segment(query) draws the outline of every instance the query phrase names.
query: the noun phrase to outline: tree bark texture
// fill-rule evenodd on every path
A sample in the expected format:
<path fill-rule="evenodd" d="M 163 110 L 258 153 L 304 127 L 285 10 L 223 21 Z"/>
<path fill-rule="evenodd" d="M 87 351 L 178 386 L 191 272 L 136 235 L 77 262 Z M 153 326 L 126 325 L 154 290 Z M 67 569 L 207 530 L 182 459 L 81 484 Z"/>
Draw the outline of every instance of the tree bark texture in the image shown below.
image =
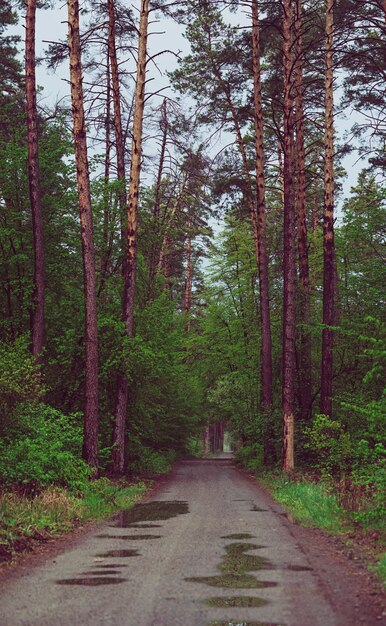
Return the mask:
<path fill-rule="evenodd" d="M 156 183 L 155 192 L 155 196 L 152 214 L 152 232 L 153 238 L 149 258 L 149 280 L 148 299 L 152 301 L 154 294 L 154 289 L 155 279 L 157 272 L 157 265 L 159 254 L 160 244 L 159 240 L 160 236 L 160 212 L 161 194 L 162 178 L 163 174 L 167 140 L 168 126 L 168 121 L 166 103 L 166 97 L 161 106 L 161 125 L 162 136 L 160 152 L 160 156 Z"/>
<path fill-rule="evenodd" d="M 32 216 L 34 263 L 34 285 L 32 299 L 32 352 L 37 362 L 41 361 L 44 342 L 45 271 L 44 234 L 40 189 L 38 149 L 38 130 L 36 96 L 35 57 L 35 34 L 36 12 L 36 0 L 27 0 L 26 10 L 25 71 L 26 104 L 28 143 L 28 170 L 30 203 Z"/>
<path fill-rule="evenodd" d="M 85 396 L 84 419 L 84 457 L 91 467 L 96 469 L 98 465 L 98 345 L 96 284 L 92 213 L 84 109 L 79 21 L 79 5 L 78 0 L 68 0 L 68 37 L 70 56 L 70 75 L 73 123 L 73 131 L 76 163 L 81 233 L 84 287 L 85 323 Z"/>
<path fill-rule="evenodd" d="M 287 473 L 294 470 L 294 426 L 295 404 L 295 370 L 296 366 L 295 351 L 295 315 L 296 293 L 295 240 L 295 218 L 294 195 L 293 158 L 294 160 L 293 115 L 292 43 L 291 38 L 292 14 L 292 0 L 283 0 L 283 58 L 284 80 L 284 98 L 283 103 L 284 125 L 284 224 L 283 232 L 284 240 L 283 287 L 283 317 L 282 400 L 283 436 L 283 468 Z"/>
<path fill-rule="evenodd" d="M 192 284 L 192 221 L 189 216 L 188 225 L 187 250 L 187 257 L 186 280 L 185 290 L 184 305 L 184 312 L 187 319 L 186 326 L 187 332 L 189 333 L 191 324 L 190 317 L 191 304 Z"/>
<path fill-rule="evenodd" d="M 310 322 L 310 281 L 309 270 L 307 221 L 306 204 L 305 150 L 304 112 L 303 98 L 304 94 L 303 75 L 302 9 L 302 0 L 296 0 L 294 29 L 295 43 L 295 58 L 294 73 L 296 97 L 296 119 L 295 123 L 296 133 L 296 197 L 295 202 L 296 206 L 300 289 L 300 319 L 301 323 L 299 347 L 299 399 L 300 419 L 307 421 L 311 418 L 312 398 L 312 391 L 311 374 L 312 368 Z"/>
<path fill-rule="evenodd" d="M 332 416 L 332 406 L 333 350 L 333 330 L 329 327 L 334 325 L 335 271 L 334 225 L 334 112 L 333 89 L 333 53 L 334 13 L 333 0 L 326 0 L 326 47 L 325 76 L 325 153 L 324 186 L 323 243 L 323 317 L 322 350 L 320 410 L 324 415 Z"/>
<path fill-rule="evenodd" d="M 116 33 L 116 22 L 114 0 L 108 0 L 108 16 L 109 20 L 108 33 L 108 44 L 111 73 L 111 79 L 113 98 L 114 120 L 114 127 L 116 146 L 117 172 L 117 177 L 121 184 L 121 190 L 119 196 L 122 248 L 124 253 L 126 242 L 127 233 L 124 225 L 126 220 L 125 216 L 127 204 L 126 184 L 124 150 L 124 142 L 122 126 L 120 91 L 119 70 L 117 57 L 115 33 Z"/>
<path fill-rule="evenodd" d="M 141 0 L 138 46 L 138 52 L 136 82 L 134 101 L 134 108 L 130 176 L 128 199 L 128 214 L 124 286 L 122 305 L 122 317 L 128 337 L 132 337 L 134 328 L 134 307 L 137 249 L 138 215 L 139 189 L 141 167 L 142 147 L 143 121 L 145 98 L 146 64 L 149 11 L 149 0 Z M 114 473 L 121 474 L 124 469 L 124 438 L 128 398 L 128 382 L 125 375 L 121 374 L 118 379 L 117 390 L 117 399 L 113 437 L 112 464 Z"/>
<path fill-rule="evenodd" d="M 252 38 L 254 94 L 255 147 L 256 151 L 256 205 L 258 260 L 260 306 L 261 340 L 261 407 L 264 413 L 269 414 L 272 408 L 273 397 L 272 386 L 272 346 L 270 313 L 269 290 L 268 258 L 266 240 L 266 217 L 265 194 L 263 123 L 261 88 L 260 43 L 260 32 L 258 0 L 252 0 Z M 264 438 L 264 449 L 265 463 L 269 464 L 275 461 L 272 425 L 268 422 Z"/>

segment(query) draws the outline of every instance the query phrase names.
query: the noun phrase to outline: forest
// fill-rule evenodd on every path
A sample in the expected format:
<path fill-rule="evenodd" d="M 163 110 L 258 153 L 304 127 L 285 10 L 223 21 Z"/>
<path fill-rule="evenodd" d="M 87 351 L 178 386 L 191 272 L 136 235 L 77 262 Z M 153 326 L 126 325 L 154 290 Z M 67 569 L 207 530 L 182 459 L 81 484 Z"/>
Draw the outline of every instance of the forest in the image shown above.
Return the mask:
<path fill-rule="evenodd" d="M 208 435 L 221 425 L 229 433 L 237 460 L 252 472 L 281 476 L 280 480 L 321 482 L 356 522 L 379 529 L 385 513 L 385 283 L 386 3 L 382 0 L 229 0 L 141 0 L 130 5 L 120 0 L 67 0 L 68 37 L 51 42 L 45 0 L 4 1 L 0 10 L 0 468 L 2 507 L 10 519 L 15 498 L 65 491 L 75 498 L 93 487 L 112 495 L 119 477 L 155 475 L 167 471 L 175 458 L 208 453 Z M 36 80 L 36 67 L 45 67 L 47 84 L 58 69 L 66 72 L 66 96 L 53 102 Z M 173 49 L 172 38 L 163 52 L 155 51 L 153 40 L 166 24 L 184 34 L 184 50 Z M 44 54 L 37 50 L 36 19 L 44 23 Z M 155 76 L 162 72 L 168 87 L 159 87 Z M 14 33 L 16 23 L 23 27 L 23 36 Z"/>

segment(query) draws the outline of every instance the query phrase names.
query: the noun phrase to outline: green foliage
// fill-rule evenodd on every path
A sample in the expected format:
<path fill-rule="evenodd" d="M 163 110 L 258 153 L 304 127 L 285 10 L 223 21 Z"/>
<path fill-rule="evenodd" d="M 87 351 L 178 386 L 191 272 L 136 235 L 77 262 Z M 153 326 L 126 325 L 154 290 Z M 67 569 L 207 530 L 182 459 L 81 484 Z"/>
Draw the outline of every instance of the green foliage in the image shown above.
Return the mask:
<path fill-rule="evenodd" d="M 199 458 L 205 456 L 205 450 L 204 443 L 202 437 L 191 437 L 187 440 L 186 447 L 186 451 L 188 455 L 194 457 Z"/>
<path fill-rule="evenodd" d="M 384 585 L 386 585 L 386 554 L 385 552 L 379 561 L 372 569 L 374 569 L 378 575 L 381 580 L 383 581 Z"/>
<path fill-rule="evenodd" d="M 235 455 L 235 459 L 244 466 L 247 470 L 254 472 L 261 470 L 263 463 L 263 448 L 261 443 L 256 443 L 254 444 L 246 444 L 242 446 L 236 451 Z"/>
<path fill-rule="evenodd" d="M 101 478 L 98 480 L 92 481 L 88 481 L 85 485 L 82 492 L 80 503 L 78 500 L 79 518 L 82 522 L 91 519 L 99 519 L 107 516 L 115 511 L 130 508 L 135 501 L 146 491 L 146 485 L 142 482 L 137 482 L 129 485 L 123 480 L 114 482 L 106 478 Z"/>
<path fill-rule="evenodd" d="M 15 413 L 16 419 L 14 424 L 8 428 L 7 435 L 0 438 L 0 473 L 3 484 L 9 485 L 17 483 L 24 485 L 26 490 L 30 492 L 52 485 L 58 485 L 65 486 L 74 491 L 81 489 L 90 474 L 89 468 L 81 458 L 82 438 L 82 428 L 79 414 L 66 416 L 51 407 L 41 404 L 30 404 L 20 405 Z"/>
<path fill-rule="evenodd" d="M 29 340 L 25 334 L 12 342 L 5 342 L 0 340 L 0 437 L 5 433 L 9 423 L 12 425 L 12 412 L 19 402 L 38 400 L 43 395 L 44 391 L 39 370 L 34 364 L 32 356 L 29 348 Z"/>
<path fill-rule="evenodd" d="M 352 445 L 349 433 L 345 432 L 340 422 L 332 419 L 325 415 L 321 414 L 315 416 L 312 427 L 304 429 L 305 438 L 309 440 L 304 444 L 305 448 L 311 451 L 315 459 L 315 467 L 321 470 L 322 474 L 327 475 L 338 474 L 348 469 L 352 462 Z"/>
<path fill-rule="evenodd" d="M 132 440 L 130 448 L 130 456 L 132 460 L 129 463 L 129 471 L 136 475 L 141 474 L 155 475 L 167 473 L 171 469 L 171 465 L 175 457 L 173 450 L 166 450 L 162 452 L 153 449 L 142 445 L 139 441 L 136 446 Z"/>
<path fill-rule="evenodd" d="M 335 534 L 344 531 L 345 527 L 344 520 L 344 511 L 339 507 L 336 496 L 328 491 L 325 485 L 320 483 L 291 481 L 283 475 L 270 475 L 266 480 L 269 487 L 273 492 L 275 499 L 286 507 L 295 520 L 306 526 L 321 528 L 328 532 Z"/>
<path fill-rule="evenodd" d="M 136 500 L 145 492 L 146 488 L 144 483 L 138 483 L 129 485 L 123 481 L 113 482 L 105 478 L 94 481 L 87 481 L 83 483 L 81 491 L 76 495 L 63 488 L 53 487 L 48 487 L 33 497 L 22 495 L 18 491 L 0 493 L 0 548 L 2 555 L 6 554 L 11 555 L 12 550 L 19 550 L 27 548 L 31 540 L 46 538 L 51 535 L 59 534 L 79 524 L 92 519 L 96 520 L 105 517 L 122 508 L 130 508 Z"/>

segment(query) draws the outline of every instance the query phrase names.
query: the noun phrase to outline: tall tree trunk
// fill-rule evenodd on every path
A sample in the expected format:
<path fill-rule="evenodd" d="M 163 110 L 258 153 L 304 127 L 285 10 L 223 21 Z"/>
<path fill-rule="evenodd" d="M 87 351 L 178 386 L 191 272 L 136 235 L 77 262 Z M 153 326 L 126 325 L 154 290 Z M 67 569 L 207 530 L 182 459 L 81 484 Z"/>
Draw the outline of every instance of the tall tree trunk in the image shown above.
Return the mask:
<path fill-rule="evenodd" d="M 38 142 L 38 131 L 36 97 L 35 56 L 35 33 L 36 11 L 36 0 L 27 0 L 25 56 L 25 75 L 28 142 L 28 158 L 29 192 L 32 217 L 34 257 L 34 286 L 32 298 L 32 353 L 37 361 L 41 361 L 44 339 L 45 266 L 43 221 L 39 177 Z"/>
<path fill-rule="evenodd" d="M 190 315 L 191 305 L 192 283 L 192 220 L 189 216 L 188 223 L 187 250 L 187 257 L 186 280 L 185 290 L 184 305 L 184 312 L 187 319 L 186 326 L 187 332 L 189 333 L 191 324 Z"/>
<path fill-rule="evenodd" d="M 122 303 L 122 319 L 125 325 L 127 336 L 132 338 L 134 327 L 134 307 L 137 249 L 138 213 L 139 189 L 141 166 L 144 106 L 145 100 L 146 62 L 149 10 L 149 0 L 141 0 L 136 85 L 134 99 L 134 112 L 132 140 L 130 178 L 128 200 L 128 219 L 124 287 Z M 123 373 L 118 377 L 117 390 L 117 398 L 113 438 L 112 465 L 114 473 L 121 474 L 124 470 L 124 437 L 128 398 L 128 379 Z"/>
<path fill-rule="evenodd" d="M 283 57 L 284 79 L 284 191 L 284 225 L 283 234 L 284 240 L 283 287 L 284 291 L 283 306 L 283 312 L 282 403 L 283 433 L 283 468 L 287 473 L 294 470 L 294 426 L 295 404 L 295 370 L 296 366 L 295 353 L 295 314 L 296 292 L 295 241 L 295 220 L 293 166 L 294 149 L 293 132 L 292 53 L 291 29 L 292 21 L 292 0 L 283 0 L 284 15 L 283 24 Z"/>
<path fill-rule="evenodd" d="M 111 86 L 109 60 L 109 51 L 107 51 L 106 76 L 106 100 L 105 123 L 105 156 L 104 177 L 105 185 L 103 197 L 104 201 L 103 212 L 103 238 L 100 262 L 100 286 L 98 292 L 98 296 L 102 292 L 109 268 L 109 262 L 111 253 L 109 231 L 110 233 L 110 197 L 109 186 L 111 163 Z"/>
<path fill-rule="evenodd" d="M 149 280 L 148 299 L 151 300 L 154 294 L 154 285 L 157 272 L 157 260 L 160 243 L 158 239 L 160 235 L 159 220 L 160 213 L 161 193 L 162 178 L 163 174 L 167 140 L 168 124 L 166 102 L 166 97 L 161 105 L 161 123 L 162 137 L 158 170 L 155 192 L 155 196 L 152 214 L 152 234 L 153 238 L 149 258 Z"/>
<path fill-rule="evenodd" d="M 85 395 L 84 418 L 84 444 L 83 451 L 85 460 L 97 471 L 98 463 L 98 346 L 95 262 L 91 200 L 84 109 L 79 21 L 79 5 L 78 0 L 68 0 L 68 37 L 70 56 L 70 75 L 74 141 L 80 215 L 84 287 L 85 321 Z"/>
<path fill-rule="evenodd" d="M 263 124 L 261 89 L 260 44 L 260 28 L 259 23 L 258 0 L 252 0 L 252 33 L 253 55 L 254 101 L 255 138 L 256 158 L 256 201 L 258 260 L 260 305 L 261 339 L 261 378 L 262 382 L 261 405 L 263 412 L 267 414 L 268 421 L 264 435 L 264 460 L 267 465 L 275 461 L 275 449 L 273 443 L 273 430 L 271 420 L 271 414 L 273 400 L 272 391 L 272 347 L 270 313 L 269 292 L 268 258 L 266 242 L 266 217 L 264 163 Z"/>
<path fill-rule="evenodd" d="M 305 153 L 304 113 L 303 98 L 304 89 L 303 82 L 303 53 L 302 30 L 302 0 L 296 0 L 294 31 L 295 41 L 295 60 L 294 73 L 296 96 L 296 163 L 297 167 L 296 176 L 296 205 L 299 265 L 300 291 L 300 310 L 302 326 L 300 330 L 299 378 L 299 399 L 300 419 L 309 420 L 311 416 L 312 395 L 311 372 L 312 368 L 310 322 L 310 287 L 306 203 Z"/>
<path fill-rule="evenodd" d="M 165 270 L 165 259 L 168 255 L 167 252 L 170 247 L 171 242 L 170 231 L 176 214 L 181 205 L 181 203 L 189 178 L 188 174 L 185 174 L 182 181 L 177 197 L 175 199 L 169 215 L 165 216 L 164 233 L 158 257 L 156 273 L 160 273 L 163 267 Z M 166 273 L 164 277 L 167 277 Z"/>
<path fill-rule="evenodd" d="M 317 255 L 318 241 L 319 212 L 319 184 L 317 174 L 315 178 L 314 198 L 312 220 L 312 250 L 313 255 Z M 315 263 L 311 263 L 310 284 L 310 291 L 313 295 L 315 293 L 316 285 L 316 270 Z"/>
<path fill-rule="evenodd" d="M 120 183 L 119 201 L 122 245 L 123 255 L 125 249 L 127 236 L 125 223 L 126 217 L 125 218 L 127 203 L 126 184 L 124 150 L 124 142 L 122 126 L 121 104 L 120 93 L 119 70 L 117 56 L 115 35 L 116 31 L 116 24 L 114 0 L 108 0 L 108 14 L 109 18 L 108 35 L 108 45 L 111 70 L 111 80 L 113 96 L 114 118 L 114 127 L 116 146 L 117 170 L 117 176 Z"/>
<path fill-rule="evenodd" d="M 334 16 L 333 0 L 326 0 L 326 31 L 325 118 L 325 158 L 324 181 L 324 212 L 323 235 L 324 260 L 323 271 L 323 318 L 322 351 L 320 412 L 328 416 L 332 416 L 332 389 L 333 367 L 333 331 L 330 327 L 334 324 L 334 305 L 335 261 L 334 238 L 334 129 L 333 72 L 333 50 Z"/>

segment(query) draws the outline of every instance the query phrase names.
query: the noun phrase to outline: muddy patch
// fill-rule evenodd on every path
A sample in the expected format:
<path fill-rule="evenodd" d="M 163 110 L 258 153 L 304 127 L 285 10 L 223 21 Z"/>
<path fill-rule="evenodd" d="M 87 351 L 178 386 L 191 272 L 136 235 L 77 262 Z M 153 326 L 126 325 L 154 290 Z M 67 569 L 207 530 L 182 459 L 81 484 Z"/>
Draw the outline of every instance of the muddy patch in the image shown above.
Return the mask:
<path fill-rule="evenodd" d="M 64 585 L 72 585 L 95 586 L 108 585 L 119 584 L 128 580 L 124 578 L 114 577 L 115 578 L 105 576 L 103 577 L 84 577 L 69 579 L 57 580 L 55 584 Z"/>
<path fill-rule="evenodd" d="M 184 579 L 189 582 L 202 583 L 213 587 L 226 588 L 255 589 L 273 587 L 278 584 L 270 581 L 258 581 L 255 576 L 248 573 L 252 571 L 269 570 L 273 569 L 273 566 L 267 558 L 256 555 L 246 554 L 248 551 L 261 549 L 262 546 L 246 543 L 232 543 L 225 547 L 225 554 L 219 566 L 220 574 L 213 576 L 192 577 Z"/>
<path fill-rule="evenodd" d="M 119 569 L 127 567 L 127 565 L 125 564 L 97 564 L 96 563 L 95 568 L 101 569 L 99 568 L 108 569 Z"/>
<path fill-rule="evenodd" d="M 120 557 L 124 558 L 133 557 L 139 556 L 138 550 L 134 549 L 123 549 L 121 550 L 117 549 L 115 550 L 111 550 L 104 553 L 97 554 L 96 556 L 99 557 Z"/>
<path fill-rule="evenodd" d="M 209 622 L 208 626 L 287 626 L 283 623 L 263 622 L 235 620 L 230 621 L 213 621 Z"/>
<path fill-rule="evenodd" d="M 108 569 L 100 571 L 95 570 L 83 572 L 81 575 L 82 577 L 95 576 L 108 576 L 115 575 L 119 572 L 113 569 L 107 570 Z"/>
<path fill-rule="evenodd" d="M 260 607 L 265 605 L 268 603 L 267 600 L 251 596 L 233 596 L 229 597 L 212 597 L 206 600 L 205 604 L 212 607 L 226 608 L 231 607 L 241 608 L 242 607 Z"/>
<path fill-rule="evenodd" d="M 115 526 L 119 528 L 140 527 L 144 528 L 145 526 L 141 524 L 141 526 L 133 526 L 136 524 L 143 522 L 148 522 L 166 520 L 185 514 L 189 513 L 188 503 L 185 501 L 154 501 L 135 505 L 131 509 L 125 510 L 120 513 Z"/>
<path fill-rule="evenodd" d="M 223 539 L 239 540 L 246 539 L 251 539 L 255 538 L 254 536 L 249 533 L 234 533 L 224 536 L 220 537 Z"/>
<path fill-rule="evenodd" d="M 161 538 L 161 535 L 144 534 L 140 535 L 117 535 L 101 534 L 96 536 L 98 537 L 96 538 L 125 540 L 136 541 L 148 540 Z"/>

